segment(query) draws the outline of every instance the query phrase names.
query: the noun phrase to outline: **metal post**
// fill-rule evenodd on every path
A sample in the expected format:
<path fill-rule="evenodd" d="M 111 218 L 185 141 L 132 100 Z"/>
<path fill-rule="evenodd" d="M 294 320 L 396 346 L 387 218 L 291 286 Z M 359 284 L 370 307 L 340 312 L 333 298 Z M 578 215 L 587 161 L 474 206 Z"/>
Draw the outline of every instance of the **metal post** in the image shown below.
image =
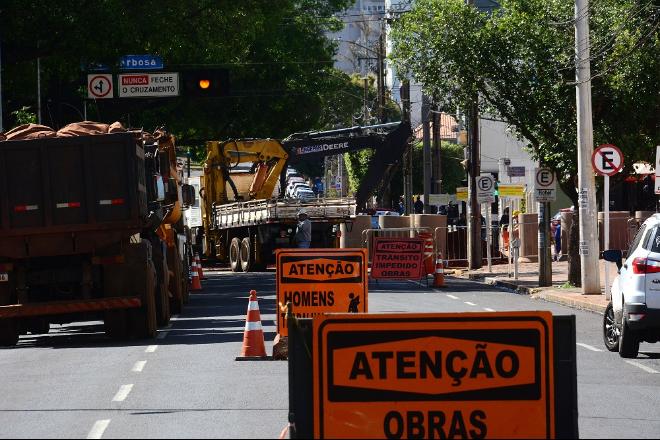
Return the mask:
<path fill-rule="evenodd" d="M 37 120 L 38 124 L 42 124 L 41 107 L 41 74 L 40 63 L 40 59 L 38 56 L 37 61 Z"/>
<path fill-rule="evenodd" d="M 610 185 L 610 177 L 606 174 L 604 177 L 604 246 L 604 250 L 609 249 L 609 229 L 610 217 L 609 213 Z M 605 264 L 604 267 L 605 287 L 605 291 L 606 299 L 610 301 L 611 297 L 609 279 L 609 264 Z"/>
<path fill-rule="evenodd" d="M 552 271 L 551 260 L 549 250 L 549 242 L 548 238 L 549 234 L 550 207 L 549 203 L 538 203 L 538 242 L 539 276 L 539 286 L 542 287 L 552 286 Z"/>
<path fill-rule="evenodd" d="M 378 50 L 378 65 L 377 69 L 378 75 L 378 99 L 379 107 L 378 114 L 380 124 L 385 122 L 384 112 L 385 102 L 385 80 L 384 82 L 385 69 L 383 64 L 385 59 L 384 34 L 384 26 L 381 26 L 381 32 L 379 37 Z M 384 20 L 381 24 L 384 25 Z"/>
<path fill-rule="evenodd" d="M 408 143 L 404 157 L 403 169 L 404 187 L 404 197 L 405 215 L 413 214 L 412 193 L 412 143 Z M 408 122 L 411 120 L 410 113 L 411 106 L 410 99 L 410 80 L 404 79 L 400 89 L 400 93 L 403 106 L 403 119 Z"/>
<path fill-rule="evenodd" d="M 363 101 L 363 117 L 365 125 L 370 123 L 369 118 L 370 120 L 370 118 L 368 106 L 368 77 L 365 76 L 363 79 L 364 94 Z"/>
<path fill-rule="evenodd" d="M 469 268 L 473 270 L 481 268 L 482 264 L 480 233 L 480 208 L 477 200 L 476 179 L 480 173 L 479 130 L 478 103 L 478 97 L 475 96 L 470 113 L 470 141 L 469 176 L 468 180 L 469 196 L 468 238 L 469 252 Z"/>
<path fill-rule="evenodd" d="M 433 164 L 433 181 L 432 190 L 434 194 L 440 194 L 442 191 L 441 185 L 442 181 L 441 156 L 441 114 L 438 110 L 438 105 L 434 106 L 436 111 L 432 113 L 433 121 L 433 133 L 432 137 L 433 141 L 433 151 L 432 158 L 434 159 Z"/>
<path fill-rule="evenodd" d="M 430 125 L 429 111 L 430 109 L 428 96 L 425 94 L 422 95 L 421 117 L 423 126 L 423 182 L 424 204 L 423 214 L 430 213 L 429 199 L 431 180 L 431 173 L 432 175 L 431 164 Z"/>
<path fill-rule="evenodd" d="M 520 243 L 518 238 L 514 239 L 516 240 L 510 240 L 510 243 L 512 243 L 513 252 L 513 256 L 514 262 L 513 261 L 514 269 L 514 280 L 518 280 L 519 273 L 518 269 L 519 247 Z"/>
<path fill-rule="evenodd" d="M 485 209 L 486 215 L 485 219 L 486 223 L 487 253 L 487 261 L 488 273 L 492 272 L 492 259 L 491 250 L 492 236 L 491 217 L 491 213 L 490 204 L 485 204 Z"/>
<path fill-rule="evenodd" d="M 596 223 L 592 219 L 593 212 L 597 212 L 594 174 L 591 164 L 591 158 L 593 151 L 593 138 L 590 71 L 589 25 L 588 20 L 589 0 L 576 0 L 575 5 L 576 84 L 578 153 L 579 225 L 580 238 L 579 245 L 581 264 L 581 281 L 583 294 L 601 294 L 599 275 L 599 250 L 596 229 Z"/>

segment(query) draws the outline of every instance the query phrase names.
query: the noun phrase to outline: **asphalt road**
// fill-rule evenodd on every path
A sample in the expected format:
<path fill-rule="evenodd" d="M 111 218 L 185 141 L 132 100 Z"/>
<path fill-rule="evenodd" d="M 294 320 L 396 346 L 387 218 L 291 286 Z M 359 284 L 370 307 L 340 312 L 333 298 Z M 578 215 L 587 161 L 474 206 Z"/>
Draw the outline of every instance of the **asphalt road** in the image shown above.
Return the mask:
<path fill-rule="evenodd" d="M 23 336 L 17 348 L 0 350 L 0 396 L 0 438 L 136 438 L 276 438 L 286 425 L 288 404 L 287 363 L 280 361 L 236 362 L 241 349 L 249 289 L 257 289 L 268 352 L 275 335 L 275 286 L 273 273 L 249 274 L 232 274 L 228 272 L 208 272 L 202 293 L 194 294 L 184 312 L 172 320 L 171 327 L 160 330 L 157 340 L 115 343 L 106 339 L 98 322 L 54 326 L 49 336 Z M 580 438 L 658 438 L 660 424 L 660 344 L 642 344 L 638 360 L 626 360 L 604 349 L 601 333 L 602 316 L 498 290 L 482 284 L 448 277 L 447 288 L 441 290 L 410 282 L 371 284 L 369 294 L 369 312 L 453 312 L 476 311 L 549 310 L 558 315 L 575 314 L 577 323 L 578 386 Z"/>

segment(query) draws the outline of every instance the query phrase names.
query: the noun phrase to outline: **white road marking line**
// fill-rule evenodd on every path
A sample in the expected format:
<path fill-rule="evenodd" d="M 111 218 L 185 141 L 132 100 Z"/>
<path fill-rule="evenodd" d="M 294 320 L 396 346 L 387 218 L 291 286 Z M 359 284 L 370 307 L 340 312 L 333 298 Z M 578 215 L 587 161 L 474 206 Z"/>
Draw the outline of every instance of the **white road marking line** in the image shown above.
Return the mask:
<path fill-rule="evenodd" d="M 156 338 L 157 339 L 161 339 L 161 340 L 166 338 L 167 337 L 169 332 L 167 331 L 163 331 L 159 332 Z"/>
<path fill-rule="evenodd" d="M 588 350 L 596 352 L 602 352 L 603 350 L 597 348 L 587 344 L 577 342 L 576 345 L 580 346 Z"/>
<path fill-rule="evenodd" d="M 447 294 L 447 298 L 448 297 L 452 299 L 456 299 L 455 300 L 459 299 L 459 298 L 453 295 L 449 294 Z"/>
<path fill-rule="evenodd" d="M 476 306 L 476 304 L 468 301 L 465 301 L 464 303 L 471 306 Z"/>
<path fill-rule="evenodd" d="M 494 312 L 497 310 L 490 308 L 485 308 L 483 309 L 489 312 Z"/>
<path fill-rule="evenodd" d="M 147 362 L 148 361 L 145 360 L 141 361 L 137 361 L 134 365 L 132 369 L 132 372 L 142 372 Z"/>
<path fill-rule="evenodd" d="M 626 360 L 625 362 L 631 365 L 639 368 L 649 373 L 654 374 L 660 374 L 660 371 L 658 371 L 654 369 L 635 361 L 631 360 Z"/>
<path fill-rule="evenodd" d="M 158 347 L 158 345 L 150 345 L 145 349 L 145 353 L 152 353 L 156 351 Z"/>
<path fill-rule="evenodd" d="M 92 428 L 86 438 L 89 439 L 101 439 L 103 435 L 111 420 L 109 419 L 102 419 L 104 420 L 99 420 L 95 422 Z"/>
<path fill-rule="evenodd" d="M 131 391 L 134 385 L 132 384 L 125 384 L 127 385 L 122 385 L 119 390 L 113 398 L 112 401 L 116 402 L 120 402 L 125 400 Z"/>

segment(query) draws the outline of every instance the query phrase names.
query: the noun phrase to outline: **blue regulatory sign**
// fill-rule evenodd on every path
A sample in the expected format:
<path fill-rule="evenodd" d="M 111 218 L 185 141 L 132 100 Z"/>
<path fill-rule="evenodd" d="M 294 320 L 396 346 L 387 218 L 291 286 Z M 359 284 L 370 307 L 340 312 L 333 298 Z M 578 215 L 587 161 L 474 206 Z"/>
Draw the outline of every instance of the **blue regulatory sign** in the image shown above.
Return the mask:
<path fill-rule="evenodd" d="M 125 55 L 120 58 L 120 69 L 125 70 L 147 70 L 145 69 L 158 70 L 163 69 L 164 65 L 161 57 L 152 55 Z"/>

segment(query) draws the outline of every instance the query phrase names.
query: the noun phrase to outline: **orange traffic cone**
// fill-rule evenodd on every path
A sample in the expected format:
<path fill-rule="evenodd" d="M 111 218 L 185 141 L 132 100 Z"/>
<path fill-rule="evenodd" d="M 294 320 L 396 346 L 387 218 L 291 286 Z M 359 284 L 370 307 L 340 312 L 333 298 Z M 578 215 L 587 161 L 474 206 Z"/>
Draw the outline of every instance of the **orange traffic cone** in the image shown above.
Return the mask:
<path fill-rule="evenodd" d="M 190 290 L 194 291 L 198 291 L 202 290 L 202 288 L 201 283 L 199 277 L 199 273 L 197 267 L 196 261 L 193 258 L 193 264 L 191 269 L 192 275 L 191 289 Z"/>
<path fill-rule="evenodd" d="M 444 271 L 443 260 L 442 262 L 441 256 L 438 257 L 441 257 L 436 259 L 436 266 L 434 276 L 434 282 L 433 286 L 436 287 L 445 287 L 444 280 Z"/>
<path fill-rule="evenodd" d="M 195 261 L 197 266 L 198 274 L 200 280 L 204 280 L 205 279 L 199 255 L 198 253 L 195 253 Z"/>
<path fill-rule="evenodd" d="M 260 314 L 256 290 L 251 290 L 249 299 L 243 343 L 241 354 L 236 360 L 248 360 L 269 359 L 266 353 L 263 330 L 261 323 Z"/>

